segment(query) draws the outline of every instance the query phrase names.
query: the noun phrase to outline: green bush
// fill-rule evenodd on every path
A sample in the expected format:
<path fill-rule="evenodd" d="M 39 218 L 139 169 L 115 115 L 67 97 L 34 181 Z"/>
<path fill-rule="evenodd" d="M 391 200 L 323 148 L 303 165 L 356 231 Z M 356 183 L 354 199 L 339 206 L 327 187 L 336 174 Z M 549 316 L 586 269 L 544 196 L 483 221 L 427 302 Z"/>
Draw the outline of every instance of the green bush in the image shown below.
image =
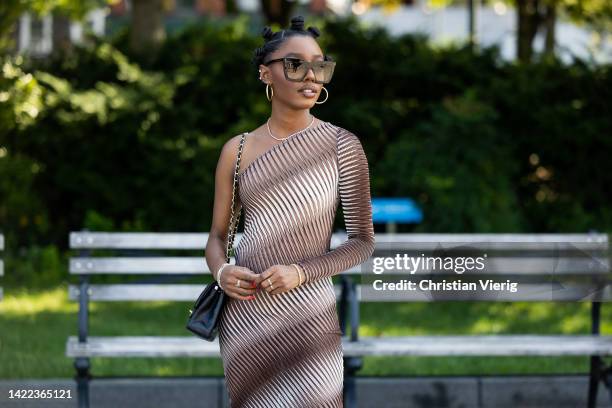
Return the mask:
<path fill-rule="evenodd" d="M 432 119 L 402 133 L 399 139 L 388 146 L 385 156 L 375 170 L 380 175 L 401 174 L 403 177 L 384 177 L 385 188 L 398 194 L 417 198 L 423 209 L 426 222 L 416 227 L 414 231 L 475 232 L 520 232 L 525 226 L 521 213 L 517 211 L 518 199 L 513 182 L 517 176 L 517 162 L 506 159 L 512 151 L 512 144 L 508 137 L 496 128 L 497 112 L 483 101 L 475 92 L 467 92 L 459 97 L 446 99 L 434 109 Z"/>
<path fill-rule="evenodd" d="M 37 289 L 50 287 L 67 280 L 68 274 L 67 270 L 68 259 L 65 253 L 61 253 L 57 246 L 53 245 L 34 245 L 16 248 L 10 247 L 2 255 L 5 265 L 5 276 L 3 277 L 1 285 L 9 288 L 20 287 L 27 287 L 30 289 Z M 6 293 L 10 289 L 5 289 Z"/>

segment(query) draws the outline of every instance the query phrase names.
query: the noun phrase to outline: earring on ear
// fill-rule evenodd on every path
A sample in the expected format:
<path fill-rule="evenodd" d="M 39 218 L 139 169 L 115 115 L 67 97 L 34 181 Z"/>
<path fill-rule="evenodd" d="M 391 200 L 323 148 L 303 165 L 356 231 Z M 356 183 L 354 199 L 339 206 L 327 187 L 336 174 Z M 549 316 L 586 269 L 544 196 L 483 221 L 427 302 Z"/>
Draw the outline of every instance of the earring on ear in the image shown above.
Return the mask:
<path fill-rule="evenodd" d="M 326 96 L 324 100 L 322 101 L 315 101 L 316 104 L 322 104 L 326 102 L 329 96 L 329 93 L 327 89 L 323 86 L 322 89 L 323 90 L 326 92 Z"/>

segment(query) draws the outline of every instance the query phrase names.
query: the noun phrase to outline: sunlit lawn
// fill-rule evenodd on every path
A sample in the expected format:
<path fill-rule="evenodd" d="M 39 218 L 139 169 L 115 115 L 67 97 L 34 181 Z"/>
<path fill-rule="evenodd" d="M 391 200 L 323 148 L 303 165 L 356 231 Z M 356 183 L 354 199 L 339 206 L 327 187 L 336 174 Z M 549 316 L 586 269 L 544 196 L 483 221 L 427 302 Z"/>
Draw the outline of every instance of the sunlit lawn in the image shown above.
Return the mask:
<path fill-rule="evenodd" d="M 544 303 L 518 302 L 512 303 L 490 302 L 434 302 L 430 303 L 389 303 L 365 304 L 361 306 L 362 325 L 360 331 L 361 336 L 396 335 L 512 333 L 587 334 L 590 329 L 590 304 L 570 302 Z M 68 336 L 77 334 L 77 304 L 68 300 L 66 284 L 51 289 L 31 291 L 21 288 L 4 288 L 5 296 L 0 302 L 0 378 L 52 378 L 74 376 L 73 360 L 65 357 L 65 343 Z M 366 358 L 360 375 L 394 376 L 403 375 L 517 374 L 532 373 L 588 373 L 588 356 L 567 358 L 551 357 L 504 357 L 478 358 L 456 357 L 450 358 L 432 357 Z M 90 307 L 90 334 L 98 336 L 109 335 L 156 335 L 193 336 L 184 329 L 190 302 L 91 302 Z M 91 358 L 93 376 L 162 376 L 203 375 L 222 376 L 221 359 L 199 358 Z M 612 308 L 602 304 L 602 334 L 612 334 Z"/>

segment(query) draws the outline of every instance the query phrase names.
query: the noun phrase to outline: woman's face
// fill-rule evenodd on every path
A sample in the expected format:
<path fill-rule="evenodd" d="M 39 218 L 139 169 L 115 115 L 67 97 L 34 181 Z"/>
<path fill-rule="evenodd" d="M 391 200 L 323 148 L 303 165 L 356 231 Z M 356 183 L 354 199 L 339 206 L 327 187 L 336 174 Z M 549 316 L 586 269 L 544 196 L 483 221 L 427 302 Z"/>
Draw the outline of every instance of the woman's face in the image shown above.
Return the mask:
<path fill-rule="evenodd" d="M 300 82 L 294 82 L 286 79 L 283 66 L 283 61 L 270 63 L 268 66 L 260 65 L 262 82 L 270 84 L 273 89 L 272 101 L 275 103 L 280 103 L 296 109 L 308 109 L 312 107 L 318 99 L 323 85 L 314 82 L 315 78 L 313 71 L 309 69 L 304 79 Z M 288 38 L 279 48 L 279 49 L 268 55 L 265 61 L 286 57 L 296 57 L 308 61 L 321 61 L 325 58 L 318 44 L 312 37 L 299 35 Z M 301 90 L 306 87 L 315 90 L 311 93 Z"/>

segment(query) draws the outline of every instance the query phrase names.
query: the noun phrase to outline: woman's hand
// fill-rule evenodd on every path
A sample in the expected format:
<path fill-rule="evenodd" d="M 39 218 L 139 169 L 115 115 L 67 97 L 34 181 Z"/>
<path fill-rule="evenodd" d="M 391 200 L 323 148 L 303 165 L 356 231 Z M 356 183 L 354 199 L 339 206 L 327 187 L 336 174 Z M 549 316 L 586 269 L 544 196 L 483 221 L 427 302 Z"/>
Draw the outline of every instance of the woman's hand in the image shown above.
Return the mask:
<path fill-rule="evenodd" d="M 233 298 L 241 300 L 252 300 L 255 296 L 256 287 L 259 281 L 259 276 L 246 267 L 232 265 L 227 265 L 222 269 L 220 285 L 226 294 Z"/>
<path fill-rule="evenodd" d="M 298 274 L 298 267 L 290 265 L 273 265 L 262 273 L 259 280 L 262 286 L 269 294 L 274 295 L 288 291 L 298 286 L 303 279 Z"/>

